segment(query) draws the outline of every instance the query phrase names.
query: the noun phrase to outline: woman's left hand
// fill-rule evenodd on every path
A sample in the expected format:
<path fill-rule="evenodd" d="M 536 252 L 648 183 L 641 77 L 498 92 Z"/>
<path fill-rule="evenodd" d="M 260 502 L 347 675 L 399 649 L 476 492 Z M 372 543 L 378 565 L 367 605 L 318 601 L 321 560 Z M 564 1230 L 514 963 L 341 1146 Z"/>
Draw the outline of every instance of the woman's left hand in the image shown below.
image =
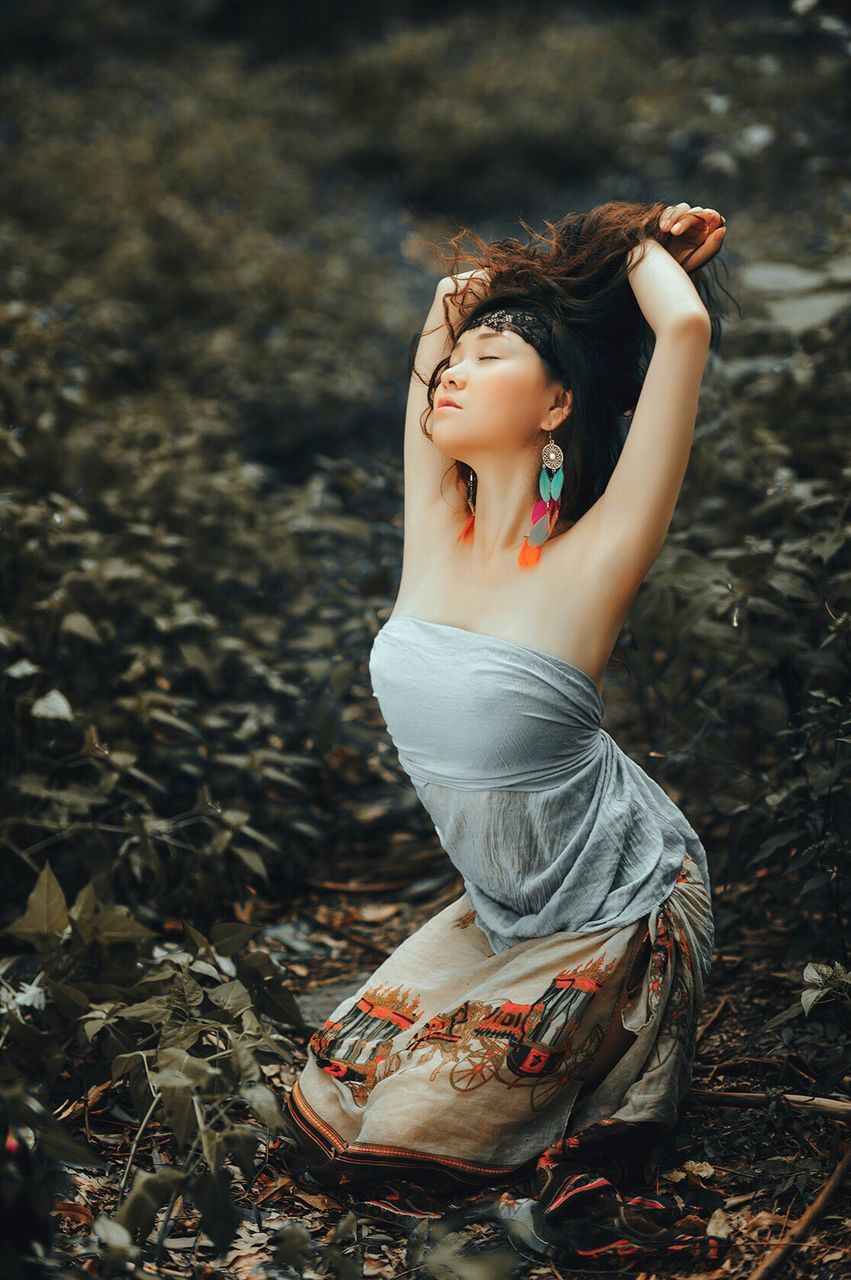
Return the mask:
<path fill-rule="evenodd" d="M 659 241 L 689 274 L 710 260 L 718 251 L 723 243 L 726 229 L 726 220 L 718 211 L 682 202 L 666 207 L 659 220 Z"/>

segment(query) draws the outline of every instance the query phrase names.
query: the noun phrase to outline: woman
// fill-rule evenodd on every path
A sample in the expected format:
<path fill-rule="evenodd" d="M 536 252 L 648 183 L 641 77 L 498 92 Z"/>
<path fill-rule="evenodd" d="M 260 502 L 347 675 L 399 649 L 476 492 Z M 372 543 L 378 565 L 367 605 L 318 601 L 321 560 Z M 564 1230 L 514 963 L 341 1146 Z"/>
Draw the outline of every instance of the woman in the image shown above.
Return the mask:
<path fill-rule="evenodd" d="M 691 1077 L 696 1028 L 714 939 L 708 867 L 700 840 L 672 799 L 603 731 L 602 677 L 631 601 L 664 543 L 690 455 L 703 368 L 716 330 L 691 274 L 721 248 L 725 220 L 712 208 L 617 203 L 551 224 L 548 246 L 482 242 L 479 268 L 441 279 L 416 355 L 410 386 L 404 449 L 405 539 L 399 598 L 370 650 L 372 684 L 398 755 L 465 885 L 464 893 L 404 941 L 310 1038 L 307 1064 L 287 1100 L 292 1170 L 312 1184 L 349 1188 L 361 1210 L 411 1223 L 441 1215 L 440 1194 L 517 1183 L 533 1196 L 494 1195 L 474 1202 L 479 1212 L 513 1219 L 530 1250 L 578 1259 L 669 1250 L 707 1260 L 720 1258 L 725 1242 L 676 1229 L 676 1204 L 641 1192 L 640 1174 L 656 1140 L 672 1129 Z M 460 491 L 454 503 L 442 491 L 448 458 Z M 635 404 L 625 444 L 618 429 Z"/>

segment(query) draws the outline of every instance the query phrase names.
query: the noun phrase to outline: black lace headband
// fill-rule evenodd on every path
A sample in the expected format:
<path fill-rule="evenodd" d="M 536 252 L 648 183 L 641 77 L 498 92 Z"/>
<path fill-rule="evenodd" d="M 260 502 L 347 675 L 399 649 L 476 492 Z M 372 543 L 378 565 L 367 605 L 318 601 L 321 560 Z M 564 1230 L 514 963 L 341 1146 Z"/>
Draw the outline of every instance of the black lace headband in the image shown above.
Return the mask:
<path fill-rule="evenodd" d="M 499 307 L 478 316 L 467 328 L 472 329 L 485 325 L 499 331 L 507 329 L 517 333 L 537 351 L 555 370 L 559 370 L 559 362 L 553 347 L 551 322 L 546 319 L 542 313 L 530 308 L 505 308 Z"/>

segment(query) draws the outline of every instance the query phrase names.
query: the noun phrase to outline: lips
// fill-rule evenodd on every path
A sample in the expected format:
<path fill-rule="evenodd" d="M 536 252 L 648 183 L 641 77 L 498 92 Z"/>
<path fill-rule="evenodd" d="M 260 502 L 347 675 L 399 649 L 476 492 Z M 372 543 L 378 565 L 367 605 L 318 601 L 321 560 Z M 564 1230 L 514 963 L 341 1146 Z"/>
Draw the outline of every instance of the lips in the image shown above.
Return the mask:
<path fill-rule="evenodd" d="M 458 403 L 448 397 L 443 397 L 438 400 L 436 407 L 438 408 L 447 407 L 453 407 L 460 408 L 461 406 L 457 404 Z"/>

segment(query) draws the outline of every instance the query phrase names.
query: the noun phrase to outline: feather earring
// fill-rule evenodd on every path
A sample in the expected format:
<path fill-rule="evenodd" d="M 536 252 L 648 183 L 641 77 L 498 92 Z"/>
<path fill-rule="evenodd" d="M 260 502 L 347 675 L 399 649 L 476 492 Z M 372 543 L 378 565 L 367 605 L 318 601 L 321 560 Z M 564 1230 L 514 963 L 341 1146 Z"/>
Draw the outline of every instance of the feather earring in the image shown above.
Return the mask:
<path fill-rule="evenodd" d="M 539 498 L 532 511 L 532 528 L 523 541 L 517 562 L 522 567 L 533 567 L 540 558 L 542 545 L 550 536 L 558 518 L 564 478 L 562 449 L 554 442 L 551 432 L 549 440 L 542 449 L 543 464 L 539 477 Z"/>
<path fill-rule="evenodd" d="M 471 539 L 473 535 L 475 516 L 475 508 L 472 497 L 473 471 L 471 467 L 468 480 L 467 497 L 467 504 L 471 512 L 464 527 L 458 536 L 457 541 L 463 541 Z"/>

